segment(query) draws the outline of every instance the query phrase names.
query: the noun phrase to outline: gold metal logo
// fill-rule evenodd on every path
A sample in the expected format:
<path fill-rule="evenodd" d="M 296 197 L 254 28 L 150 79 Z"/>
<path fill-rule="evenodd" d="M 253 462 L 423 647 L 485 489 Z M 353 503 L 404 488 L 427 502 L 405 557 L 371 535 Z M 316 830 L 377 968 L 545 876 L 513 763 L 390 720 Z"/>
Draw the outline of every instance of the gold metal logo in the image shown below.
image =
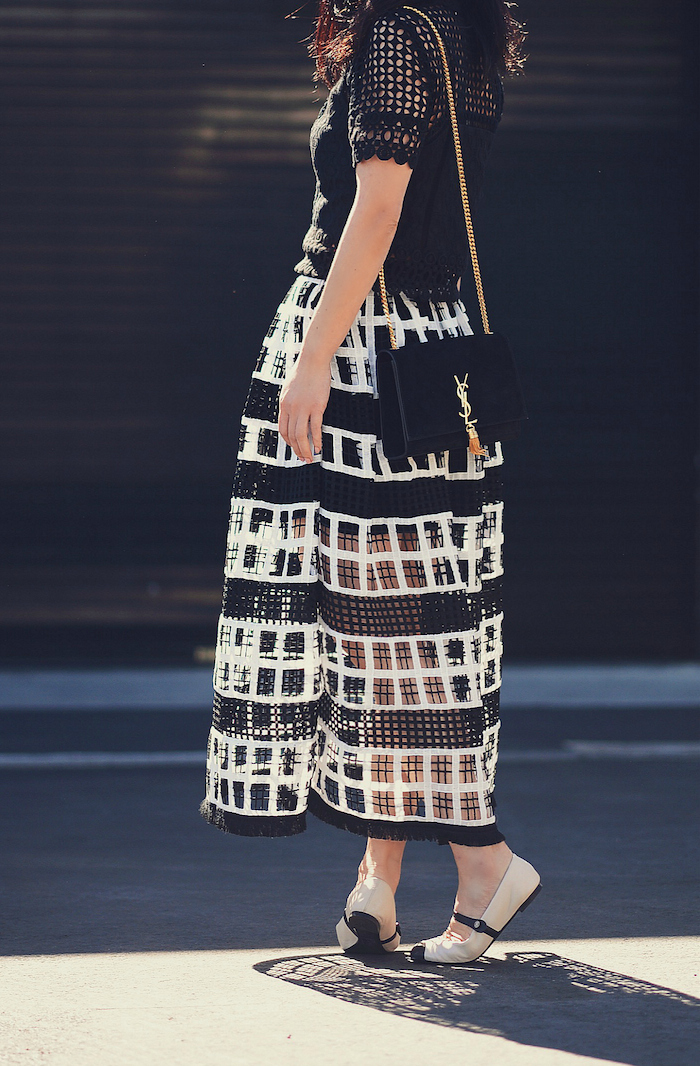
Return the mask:
<path fill-rule="evenodd" d="M 465 373 L 464 380 L 460 381 L 456 374 L 454 378 L 457 387 L 456 392 L 462 408 L 460 415 L 465 420 L 465 427 L 469 440 L 469 449 L 473 454 L 483 456 L 487 454 L 481 445 L 475 425 L 478 420 L 475 418 L 471 418 L 472 408 L 468 398 L 468 373 Z"/>

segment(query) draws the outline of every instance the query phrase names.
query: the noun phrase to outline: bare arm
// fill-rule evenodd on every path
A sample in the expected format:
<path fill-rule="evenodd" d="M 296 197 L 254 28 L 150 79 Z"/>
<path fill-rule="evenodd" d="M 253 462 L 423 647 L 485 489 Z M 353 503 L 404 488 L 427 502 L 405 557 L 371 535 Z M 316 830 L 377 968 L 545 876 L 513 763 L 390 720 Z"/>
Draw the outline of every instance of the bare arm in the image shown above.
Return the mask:
<path fill-rule="evenodd" d="M 357 164 L 356 170 L 357 189 L 354 203 L 345 226 L 317 307 L 302 345 L 299 357 L 281 392 L 278 431 L 299 457 L 310 463 L 313 458 L 309 437 L 317 454 L 321 449 L 321 426 L 330 391 L 330 363 L 333 355 L 342 342 L 374 283 L 391 245 L 398 223 L 411 170 L 408 164 L 399 165 L 393 159 L 379 160 L 376 156 Z"/>

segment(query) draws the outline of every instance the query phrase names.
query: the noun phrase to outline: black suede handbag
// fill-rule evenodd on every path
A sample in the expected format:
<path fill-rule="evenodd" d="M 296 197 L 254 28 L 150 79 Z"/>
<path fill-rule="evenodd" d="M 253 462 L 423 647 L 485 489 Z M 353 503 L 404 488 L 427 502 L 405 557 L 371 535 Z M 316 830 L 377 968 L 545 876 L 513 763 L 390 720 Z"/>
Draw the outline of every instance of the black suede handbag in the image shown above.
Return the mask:
<path fill-rule="evenodd" d="M 377 352 L 377 383 L 383 451 L 388 460 L 465 447 L 475 455 L 486 455 L 481 444 L 514 438 L 518 435 L 523 420 L 527 418 L 522 390 L 510 347 L 505 337 L 490 330 L 472 224 L 451 75 L 444 44 L 436 26 L 422 11 L 406 5 L 405 9 L 422 17 L 435 33 L 443 64 L 470 255 L 483 327 L 483 334 L 437 338 L 398 347 L 387 296 L 383 265 L 379 275 L 381 299 L 388 326 L 391 348 Z"/>

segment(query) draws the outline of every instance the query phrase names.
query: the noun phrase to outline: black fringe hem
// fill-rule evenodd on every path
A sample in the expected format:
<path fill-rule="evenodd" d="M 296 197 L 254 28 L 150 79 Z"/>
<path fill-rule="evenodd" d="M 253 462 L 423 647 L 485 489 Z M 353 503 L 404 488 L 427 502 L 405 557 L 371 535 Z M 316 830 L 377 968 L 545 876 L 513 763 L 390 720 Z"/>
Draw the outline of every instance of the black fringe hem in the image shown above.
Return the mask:
<path fill-rule="evenodd" d="M 329 824 L 361 836 L 393 840 L 425 840 L 445 844 L 453 843 L 470 846 L 487 846 L 501 842 L 506 839 L 494 822 L 485 826 L 446 826 L 434 822 L 374 820 L 361 819 L 336 810 L 329 806 L 312 788 L 309 795 L 308 806 L 309 813 Z"/>
<path fill-rule="evenodd" d="M 212 825 L 226 833 L 249 837 L 267 837 L 271 838 L 298 835 L 306 830 L 306 813 L 282 816 L 251 816 L 239 815 L 221 809 L 206 799 L 201 802 L 199 810 L 203 818 Z"/>

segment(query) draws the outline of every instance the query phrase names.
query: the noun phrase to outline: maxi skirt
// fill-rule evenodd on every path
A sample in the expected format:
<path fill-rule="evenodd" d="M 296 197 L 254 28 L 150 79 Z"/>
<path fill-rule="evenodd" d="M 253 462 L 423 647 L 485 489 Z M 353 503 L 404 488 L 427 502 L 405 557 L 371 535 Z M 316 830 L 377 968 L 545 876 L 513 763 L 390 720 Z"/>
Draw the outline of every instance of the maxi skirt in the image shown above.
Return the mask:
<path fill-rule="evenodd" d="M 487 445 L 484 459 L 465 449 L 388 462 L 377 433 L 375 353 L 389 343 L 379 298 L 371 292 L 331 364 L 331 394 L 324 417 L 322 455 L 309 465 L 299 461 L 277 432 L 279 390 L 294 363 L 324 283 L 300 275 L 278 309 L 263 344 L 244 409 L 232 495 L 214 673 L 214 713 L 208 745 L 204 817 L 220 829 L 241 835 L 282 836 L 303 832 L 307 811 L 341 828 L 373 837 L 488 845 L 504 839 L 496 824 L 493 793 L 498 741 L 501 650 L 502 510 L 500 443 Z M 415 302 L 400 295 L 391 301 L 398 345 L 435 336 L 472 333 L 462 303 Z"/>

